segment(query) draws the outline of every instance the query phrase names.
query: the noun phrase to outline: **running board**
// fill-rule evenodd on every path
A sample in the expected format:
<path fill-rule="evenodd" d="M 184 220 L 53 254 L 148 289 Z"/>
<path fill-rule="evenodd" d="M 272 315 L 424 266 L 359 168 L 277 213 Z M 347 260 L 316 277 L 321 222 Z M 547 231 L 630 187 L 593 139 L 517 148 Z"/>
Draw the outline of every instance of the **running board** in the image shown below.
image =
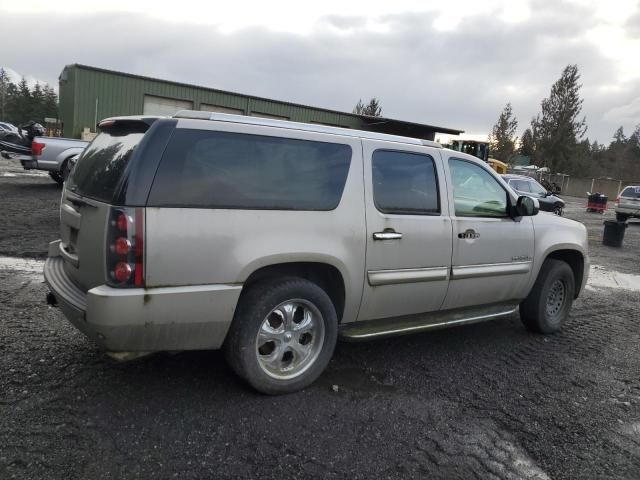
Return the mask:
<path fill-rule="evenodd" d="M 347 323 L 340 326 L 339 334 L 342 339 L 348 341 L 356 341 L 421 332 L 486 321 L 511 316 L 518 308 L 517 304 L 500 304 L 471 309 L 459 309 L 406 316 Z"/>

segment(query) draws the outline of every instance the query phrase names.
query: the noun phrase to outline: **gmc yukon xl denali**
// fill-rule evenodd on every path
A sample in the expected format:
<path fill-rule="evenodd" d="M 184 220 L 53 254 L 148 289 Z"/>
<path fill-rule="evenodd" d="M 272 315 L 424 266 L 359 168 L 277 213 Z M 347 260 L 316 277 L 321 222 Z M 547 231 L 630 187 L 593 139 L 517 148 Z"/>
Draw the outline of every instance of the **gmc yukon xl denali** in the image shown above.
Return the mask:
<path fill-rule="evenodd" d="M 311 384 L 327 366 L 339 337 L 356 340 L 427 330 L 511 316 L 516 310 L 527 329 L 546 334 L 558 331 L 586 282 L 589 267 L 586 229 L 582 224 L 539 211 L 536 199 L 518 196 L 487 165 L 472 156 L 442 148 L 434 142 L 362 131 L 214 113 L 183 111 L 170 118 L 122 117 L 101 121 L 101 132 L 83 152 L 64 187 L 61 203 L 61 238 L 51 243 L 45 267 L 50 303 L 57 303 L 71 322 L 106 351 L 121 356 L 164 350 L 223 349 L 231 368 L 257 390 L 272 394 L 291 392 Z"/>

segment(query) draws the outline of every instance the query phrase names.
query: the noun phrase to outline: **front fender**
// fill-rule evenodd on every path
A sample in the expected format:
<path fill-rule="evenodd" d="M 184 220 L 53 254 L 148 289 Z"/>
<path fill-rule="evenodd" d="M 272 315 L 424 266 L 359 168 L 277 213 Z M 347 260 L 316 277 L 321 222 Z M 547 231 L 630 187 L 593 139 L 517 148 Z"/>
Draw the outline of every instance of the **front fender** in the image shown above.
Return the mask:
<path fill-rule="evenodd" d="M 578 252 L 582 258 L 583 268 L 583 277 L 575 296 L 583 290 L 588 278 L 590 262 L 588 255 L 588 240 L 586 227 L 581 223 L 551 214 L 541 214 L 534 218 L 535 254 L 534 252 L 533 273 L 530 281 L 529 290 L 533 287 L 544 261 L 558 252 Z"/>

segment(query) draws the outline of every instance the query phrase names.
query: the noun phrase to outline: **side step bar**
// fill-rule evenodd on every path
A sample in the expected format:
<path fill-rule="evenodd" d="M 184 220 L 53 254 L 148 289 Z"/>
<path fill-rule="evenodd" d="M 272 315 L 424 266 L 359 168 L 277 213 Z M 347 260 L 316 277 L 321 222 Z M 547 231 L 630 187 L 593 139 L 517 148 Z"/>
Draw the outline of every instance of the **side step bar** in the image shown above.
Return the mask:
<path fill-rule="evenodd" d="M 455 326 L 476 323 L 510 316 L 517 310 L 518 304 L 507 304 L 491 305 L 471 310 L 465 309 L 460 309 L 407 316 L 348 323 L 340 326 L 339 334 L 342 339 L 348 341 L 358 341 L 406 334 L 439 329 Z"/>

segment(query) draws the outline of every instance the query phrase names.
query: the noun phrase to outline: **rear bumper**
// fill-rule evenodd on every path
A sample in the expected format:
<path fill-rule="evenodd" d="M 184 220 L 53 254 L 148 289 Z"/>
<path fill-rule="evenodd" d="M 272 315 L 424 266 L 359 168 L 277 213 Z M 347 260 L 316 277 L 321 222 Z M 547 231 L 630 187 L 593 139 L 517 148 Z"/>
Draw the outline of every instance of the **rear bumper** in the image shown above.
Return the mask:
<path fill-rule="evenodd" d="M 221 347 L 229 328 L 242 287 L 238 285 L 209 285 L 139 289 L 119 289 L 102 285 L 85 292 L 73 283 L 64 270 L 62 257 L 49 257 L 45 262 L 44 277 L 60 308 L 71 323 L 102 348 L 114 352 L 146 352 L 168 350 L 216 349 Z"/>
<path fill-rule="evenodd" d="M 36 169 L 38 168 L 38 164 L 36 159 L 32 157 L 24 156 L 20 157 L 20 162 L 22 166 L 25 170 Z"/>
<path fill-rule="evenodd" d="M 631 215 L 635 216 L 640 217 L 640 205 L 636 206 L 626 205 L 620 205 L 615 208 L 615 212 L 627 215 Z"/>

